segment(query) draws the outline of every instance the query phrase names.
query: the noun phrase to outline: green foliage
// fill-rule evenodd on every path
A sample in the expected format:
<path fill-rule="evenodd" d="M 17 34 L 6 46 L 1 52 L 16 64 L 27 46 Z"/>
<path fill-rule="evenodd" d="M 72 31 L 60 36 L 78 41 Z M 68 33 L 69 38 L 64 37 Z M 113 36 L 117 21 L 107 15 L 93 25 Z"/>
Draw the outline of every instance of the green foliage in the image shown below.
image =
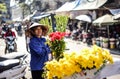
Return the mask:
<path fill-rule="evenodd" d="M 32 13 L 31 12 L 30 6 L 24 3 L 19 3 L 20 8 L 21 6 L 23 17 L 24 17 Z"/>
<path fill-rule="evenodd" d="M 60 59 L 58 58 L 62 57 L 64 51 L 66 46 L 65 43 L 66 42 L 62 39 L 63 40 L 58 40 L 60 41 L 56 40 L 54 42 L 50 42 L 52 43 L 51 49 L 53 50 L 53 53 L 56 59 Z"/>
<path fill-rule="evenodd" d="M 8 11 L 7 10 L 5 3 L 0 3 L 0 11 L 4 12 Z"/>
<path fill-rule="evenodd" d="M 60 40 L 51 41 L 47 40 L 47 43 L 50 47 L 52 51 L 52 53 L 55 59 L 59 60 L 59 59 L 63 57 L 63 53 L 66 47 L 66 45 L 64 39 Z"/>
<path fill-rule="evenodd" d="M 55 16 L 56 20 L 56 27 L 57 31 L 64 32 L 65 32 L 68 20 L 68 16 L 63 16 L 57 15 Z"/>
<path fill-rule="evenodd" d="M 105 43 L 108 43 L 108 39 L 106 38 L 105 37 L 102 41 Z"/>
<path fill-rule="evenodd" d="M 51 19 L 50 21 L 48 17 L 46 17 L 42 19 L 41 18 L 40 23 L 48 26 L 49 28 L 49 32 L 50 34 L 53 30 L 52 29 L 52 24 Z"/>
<path fill-rule="evenodd" d="M 68 20 L 68 16 L 63 16 L 57 15 L 55 16 L 56 22 L 56 30 L 60 32 L 65 32 Z M 52 28 L 52 24 L 51 19 L 49 21 L 48 17 L 46 17 L 42 19 L 41 18 L 40 23 L 43 24 L 50 26 L 49 27 L 49 33 L 53 32 Z"/>

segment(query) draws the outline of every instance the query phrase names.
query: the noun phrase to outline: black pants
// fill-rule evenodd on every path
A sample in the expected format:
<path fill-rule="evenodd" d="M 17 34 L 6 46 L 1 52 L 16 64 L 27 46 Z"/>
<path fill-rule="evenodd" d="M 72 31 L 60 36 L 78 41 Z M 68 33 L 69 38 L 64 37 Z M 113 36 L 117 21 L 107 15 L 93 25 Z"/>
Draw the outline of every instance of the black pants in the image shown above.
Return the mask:
<path fill-rule="evenodd" d="M 32 79 L 44 79 L 42 76 L 42 75 L 44 71 L 45 70 L 33 70 L 31 71 L 32 75 Z"/>

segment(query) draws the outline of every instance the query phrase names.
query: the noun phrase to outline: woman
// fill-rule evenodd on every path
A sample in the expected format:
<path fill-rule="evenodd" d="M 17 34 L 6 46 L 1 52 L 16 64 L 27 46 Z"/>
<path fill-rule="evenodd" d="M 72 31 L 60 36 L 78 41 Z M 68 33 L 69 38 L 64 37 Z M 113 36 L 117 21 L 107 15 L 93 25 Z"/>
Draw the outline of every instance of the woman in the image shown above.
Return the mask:
<path fill-rule="evenodd" d="M 31 55 L 30 68 L 31 66 L 32 79 L 43 79 L 42 76 L 44 70 L 43 69 L 45 62 L 49 60 L 48 57 L 51 52 L 49 47 L 47 46 L 45 42 L 46 42 L 46 39 L 41 36 L 45 36 L 47 34 L 48 30 L 47 26 L 37 23 L 31 23 L 33 24 L 29 27 L 30 37 L 29 47 Z"/>

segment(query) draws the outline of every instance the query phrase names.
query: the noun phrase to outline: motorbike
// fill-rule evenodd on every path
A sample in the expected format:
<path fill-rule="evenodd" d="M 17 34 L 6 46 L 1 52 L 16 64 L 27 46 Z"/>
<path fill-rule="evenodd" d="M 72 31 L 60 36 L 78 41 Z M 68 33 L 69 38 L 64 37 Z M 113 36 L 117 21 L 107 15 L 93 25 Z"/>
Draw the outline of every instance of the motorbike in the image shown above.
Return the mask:
<path fill-rule="evenodd" d="M 15 48 L 16 44 L 15 37 L 11 36 L 9 36 L 5 38 L 6 42 L 6 47 L 5 52 L 6 54 L 8 50 L 8 53 L 15 52 L 16 48 L 16 46 Z"/>
<path fill-rule="evenodd" d="M 28 55 L 24 53 L 18 52 L 20 53 L 17 52 L 13 52 L 15 53 L 4 54 L 6 55 L 0 56 L 0 79 L 22 79 L 20 78 L 25 79 L 28 79 L 26 78 L 25 78 L 26 70 L 28 61 L 27 63 L 27 59 Z"/>

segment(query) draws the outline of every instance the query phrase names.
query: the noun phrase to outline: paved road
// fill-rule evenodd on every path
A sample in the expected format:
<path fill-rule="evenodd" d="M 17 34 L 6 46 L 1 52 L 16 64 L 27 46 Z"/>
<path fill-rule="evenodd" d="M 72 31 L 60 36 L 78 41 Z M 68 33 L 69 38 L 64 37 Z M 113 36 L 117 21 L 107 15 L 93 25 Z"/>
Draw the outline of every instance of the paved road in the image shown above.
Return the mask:
<path fill-rule="evenodd" d="M 66 52 L 76 51 L 77 52 L 81 49 L 87 46 L 86 44 L 83 44 L 78 41 L 74 41 L 69 39 L 65 39 L 66 42 L 67 40 L 67 49 L 71 49 L 70 50 L 66 50 Z M 18 48 L 18 52 L 21 52 L 28 53 L 26 50 L 25 37 L 24 36 L 22 37 L 18 37 L 17 42 Z M 5 48 L 4 40 L 2 39 L 0 39 L 0 55 L 3 55 L 4 53 L 4 46 Z M 29 70 L 30 70 L 28 66 L 28 69 L 25 71 L 27 71 L 26 75 L 27 79 L 30 79 L 31 78 L 31 74 Z M 115 75 L 113 76 L 106 78 L 108 79 L 120 79 L 120 75 Z M 114 58 L 115 57 L 120 58 L 120 56 L 118 55 L 116 55 L 112 54 Z"/>
<path fill-rule="evenodd" d="M 0 38 L 0 56 L 4 54 L 5 44 L 4 40 Z"/>

